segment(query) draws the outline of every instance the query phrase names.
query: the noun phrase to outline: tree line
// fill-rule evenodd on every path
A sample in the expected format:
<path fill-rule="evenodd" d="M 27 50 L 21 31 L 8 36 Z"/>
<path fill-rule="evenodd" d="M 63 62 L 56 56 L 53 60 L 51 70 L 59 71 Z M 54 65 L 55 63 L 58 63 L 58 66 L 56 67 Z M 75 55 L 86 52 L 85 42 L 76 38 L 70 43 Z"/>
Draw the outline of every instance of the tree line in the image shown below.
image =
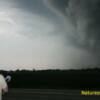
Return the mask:
<path fill-rule="evenodd" d="M 93 69 L 89 69 L 73 70 L 31 70 L 33 71 L 25 70 L 8 71 L 5 71 L 1 70 L 0 73 L 1 73 L 5 76 L 10 75 L 12 78 L 11 82 L 7 83 L 9 84 L 9 87 L 14 88 L 26 88 L 43 89 L 100 89 L 100 70 L 99 68 L 95 68 Z"/>

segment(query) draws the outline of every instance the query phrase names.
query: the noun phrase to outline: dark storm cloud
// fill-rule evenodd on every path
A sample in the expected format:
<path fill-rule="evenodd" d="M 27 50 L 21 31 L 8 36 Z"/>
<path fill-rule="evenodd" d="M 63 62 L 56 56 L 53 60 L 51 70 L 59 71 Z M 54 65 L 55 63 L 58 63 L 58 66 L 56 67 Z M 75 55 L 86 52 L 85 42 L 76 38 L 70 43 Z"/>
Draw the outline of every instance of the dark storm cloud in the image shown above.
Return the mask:
<path fill-rule="evenodd" d="M 100 50 L 100 45 L 99 47 L 100 39 L 100 18 L 99 20 L 100 16 L 100 0 L 48 0 L 48 3 L 54 12 L 56 11 L 58 15 L 62 14 L 65 18 L 70 20 L 71 23 L 74 28 L 74 32 L 71 35 L 70 39 L 71 41 L 69 42 L 73 43 L 73 45 L 77 46 L 84 49 L 91 51 L 96 53 L 97 52 Z M 67 32 L 66 33 L 67 35 Z"/>
<path fill-rule="evenodd" d="M 48 6 L 53 6 L 50 8 L 53 8 L 61 12 L 61 13 L 66 15 L 66 9 L 65 9 L 68 4 L 68 1 L 70 0 L 44 0 L 47 5 L 48 3 Z"/>
<path fill-rule="evenodd" d="M 36 13 L 40 15 L 41 16 L 49 17 L 50 19 L 54 20 L 58 19 L 54 16 L 53 16 L 52 12 L 49 12 L 47 8 L 44 4 L 43 0 L 18 0 L 17 2 L 16 0 L 17 7 L 19 7 L 21 9 L 30 13 Z"/>
<path fill-rule="evenodd" d="M 1 26 L 0 33 L 0 45 L 1 43 L 0 52 L 0 65 L 9 66 L 16 66 L 16 69 L 17 68 L 16 64 L 25 68 L 25 66 L 33 66 L 33 62 L 35 66 L 40 66 L 40 69 L 53 68 L 54 68 L 50 66 L 55 66 L 56 69 L 57 68 L 83 68 L 94 67 L 98 65 L 100 65 L 100 52 L 99 54 L 100 46 L 99 47 L 100 39 L 100 34 L 99 36 L 100 27 L 99 29 L 100 23 L 100 19 L 99 21 L 100 13 L 100 1 L 98 0 L 0 0 L 0 28 Z M 30 67 L 31 69 L 34 67 Z"/>
<path fill-rule="evenodd" d="M 18 1 L 17 1 L 19 8 L 20 8 L 26 11 L 33 13 L 35 10 L 35 12 L 39 12 L 41 15 L 41 10 L 43 14 L 43 10 L 45 13 L 46 10 L 43 5 L 43 4 L 42 0 L 20 0 Z"/>

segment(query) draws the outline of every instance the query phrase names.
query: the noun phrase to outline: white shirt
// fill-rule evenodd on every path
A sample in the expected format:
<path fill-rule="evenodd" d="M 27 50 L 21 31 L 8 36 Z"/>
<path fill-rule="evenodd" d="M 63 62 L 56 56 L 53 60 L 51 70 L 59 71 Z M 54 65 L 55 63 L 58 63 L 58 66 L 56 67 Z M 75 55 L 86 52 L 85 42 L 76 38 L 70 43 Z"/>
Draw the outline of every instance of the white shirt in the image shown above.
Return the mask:
<path fill-rule="evenodd" d="M 0 74 L 0 100 L 2 100 L 2 92 L 7 92 L 8 91 L 8 87 L 6 82 L 4 76 Z"/>

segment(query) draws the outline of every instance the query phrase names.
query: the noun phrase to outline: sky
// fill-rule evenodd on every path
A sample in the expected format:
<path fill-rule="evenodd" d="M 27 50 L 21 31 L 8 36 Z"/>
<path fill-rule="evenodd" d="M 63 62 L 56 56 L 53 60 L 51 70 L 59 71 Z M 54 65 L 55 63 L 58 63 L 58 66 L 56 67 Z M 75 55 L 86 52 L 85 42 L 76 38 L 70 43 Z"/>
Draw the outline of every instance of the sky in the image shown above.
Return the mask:
<path fill-rule="evenodd" d="M 100 27 L 99 29 L 100 23 L 99 19 L 100 15 L 100 0 L 47 0 L 0 0 L 0 69 L 10 70 L 23 69 L 30 69 L 28 70 L 35 69 L 71 69 L 88 68 L 92 68 L 100 65 L 100 52 L 99 54 L 100 48 L 99 44 L 100 42 L 100 34 L 99 36 Z"/>

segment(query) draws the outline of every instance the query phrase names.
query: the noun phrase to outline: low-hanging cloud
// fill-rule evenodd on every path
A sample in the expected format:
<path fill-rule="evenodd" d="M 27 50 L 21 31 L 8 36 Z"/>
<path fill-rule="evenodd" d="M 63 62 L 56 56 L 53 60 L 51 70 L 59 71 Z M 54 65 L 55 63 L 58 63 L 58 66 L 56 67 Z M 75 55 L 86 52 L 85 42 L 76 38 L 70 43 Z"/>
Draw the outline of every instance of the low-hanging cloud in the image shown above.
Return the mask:
<path fill-rule="evenodd" d="M 98 0 L 45 0 L 0 0 L 0 23 L 1 21 L 0 28 L 1 26 L 0 33 L 0 45 L 1 43 L 0 50 L 0 65 L 3 66 L 22 66 L 22 68 L 26 68 L 30 69 L 34 68 L 32 66 L 41 66 L 35 69 L 39 69 L 54 68 L 63 68 L 67 69 L 74 68 L 82 68 L 95 67 L 96 65 L 100 65 L 99 58 L 100 60 L 100 54 L 99 52 L 100 48 L 99 44 L 100 40 L 99 33 L 99 24 L 100 24 L 99 20 L 100 14 L 99 15 L 100 5 L 100 1 Z M 31 67 L 27 67 L 27 66 L 31 66 Z M 14 67 L 17 68 L 19 67 Z"/>
<path fill-rule="evenodd" d="M 57 15 L 58 13 L 61 17 L 61 15 L 68 20 L 69 19 L 75 30 L 74 31 L 72 37 L 74 41 L 74 44 L 76 41 L 76 45 L 81 46 L 79 47 L 83 47 L 92 51 L 93 50 L 94 50 L 98 51 L 100 46 L 99 47 L 100 37 L 99 33 L 100 31 L 100 27 L 99 29 L 100 24 L 99 20 L 100 14 L 100 1 L 98 0 L 89 0 L 85 1 L 81 0 L 58 0 L 60 1 L 56 0 L 46 0 L 46 4 L 48 4 L 50 9 L 51 6 L 52 11 L 56 12 Z"/>
<path fill-rule="evenodd" d="M 60 18 L 65 21 L 64 23 L 65 27 L 64 32 L 65 30 L 66 40 L 67 40 L 71 41 L 69 43 L 77 48 L 82 49 L 86 51 L 95 58 L 94 61 L 97 65 L 99 65 L 99 61 L 100 55 L 99 50 L 100 52 L 100 44 L 99 46 L 100 40 L 100 9 L 100 0 L 45 0 L 45 3 L 48 7 L 50 9 L 56 14 L 59 15 Z M 70 21 L 69 28 L 70 26 L 70 31 L 67 31 L 67 25 Z M 89 63 L 91 63 L 90 60 Z M 89 60 L 88 58 L 87 60 Z"/>

